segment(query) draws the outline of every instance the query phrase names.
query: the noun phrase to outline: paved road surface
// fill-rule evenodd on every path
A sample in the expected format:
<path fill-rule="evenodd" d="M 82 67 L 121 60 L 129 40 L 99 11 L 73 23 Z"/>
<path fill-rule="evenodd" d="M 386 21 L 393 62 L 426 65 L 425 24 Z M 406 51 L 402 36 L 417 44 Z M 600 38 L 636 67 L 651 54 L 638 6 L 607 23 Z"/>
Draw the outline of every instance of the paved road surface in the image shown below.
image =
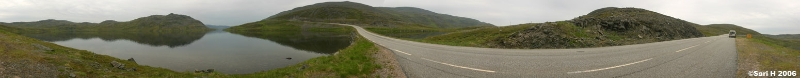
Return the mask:
<path fill-rule="evenodd" d="M 355 27 L 359 34 L 369 40 L 393 50 L 401 66 L 408 77 L 417 78 L 458 78 L 463 77 L 496 78 L 563 77 L 598 77 L 602 78 L 613 77 L 623 77 L 646 78 L 659 77 L 682 78 L 731 78 L 735 76 L 737 58 L 734 39 L 721 35 L 719 36 L 685 39 L 643 44 L 607 47 L 595 48 L 567 49 L 501 49 L 466 47 L 451 46 L 423 43 L 396 39 L 379 35 L 369 32 L 358 26 L 348 25 Z"/>

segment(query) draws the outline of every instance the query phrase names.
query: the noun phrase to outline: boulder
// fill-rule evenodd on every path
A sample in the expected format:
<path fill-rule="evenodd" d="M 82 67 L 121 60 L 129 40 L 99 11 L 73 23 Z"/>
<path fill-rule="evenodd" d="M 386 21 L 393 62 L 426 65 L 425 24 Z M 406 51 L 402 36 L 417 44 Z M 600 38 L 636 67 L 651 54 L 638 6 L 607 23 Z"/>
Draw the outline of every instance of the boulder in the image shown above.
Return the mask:
<path fill-rule="evenodd" d="M 308 64 L 304 64 L 299 68 L 297 69 L 300 70 L 301 70 L 301 71 L 307 68 L 308 66 Z"/>
<path fill-rule="evenodd" d="M 97 69 L 101 68 L 102 67 L 100 63 L 92 61 L 93 62 L 89 62 L 89 65 L 94 68 Z"/>
<path fill-rule="evenodd" d="M 125 69 L 125 64 L 115 61 L 112 61 L 111 63 L 112 67 L 120 69 Z"/>
<path fill-rule="evenodd" d="M 135 59 L 134 58 L 130 58 L 126 60 L 132 62 L 136 63 Z"/>
<path fill-rule="evenodd" d="M 129 71 L 137 71 L 137 68 L 135 67 L 131 67 L 131 68 L 127 70 Z"/>

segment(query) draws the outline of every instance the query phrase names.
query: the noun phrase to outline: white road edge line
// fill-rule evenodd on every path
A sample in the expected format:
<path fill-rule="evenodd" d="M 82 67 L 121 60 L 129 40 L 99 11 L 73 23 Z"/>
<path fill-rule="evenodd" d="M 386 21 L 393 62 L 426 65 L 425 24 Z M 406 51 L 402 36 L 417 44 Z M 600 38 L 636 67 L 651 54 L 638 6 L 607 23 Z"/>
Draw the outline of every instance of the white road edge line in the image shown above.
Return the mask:
<path fill-rule="evenodd" d="M 392 50 L 408 55 L 413 55 L 399 50 L 393 49 Z"/>
<path fill-rule="evenodd" d="M 700 44 L 689 47 L 676 51 L 676 52 L 680 52 L 684 50 L 685 50 L 698 46 Z"/>
<path fill-rule="evenodd" d="M 649 58 L 644 60 L 639 61 L 626 64 L 615 66 L 603 68 L 590 70 L 581 71 L 567 72 L 569 74 L 583 73 L 587 72 L 591 72 L 610 69 L 621 67 L 630 65 L 643 62 L 647 61 L 652 59 L 653 58 Z"/>
<path fill-rule="evenodd" d="M 436 61 L 424 58 L 420 58 L 428 61 L 429 61 L 438 63 L 450 66 L 461 68 L 473 70 L 485 72 L 488 72 L 493 73 L 497 71 L 488 70 L 473 68 L 461 66 L 450 64 Z"/>

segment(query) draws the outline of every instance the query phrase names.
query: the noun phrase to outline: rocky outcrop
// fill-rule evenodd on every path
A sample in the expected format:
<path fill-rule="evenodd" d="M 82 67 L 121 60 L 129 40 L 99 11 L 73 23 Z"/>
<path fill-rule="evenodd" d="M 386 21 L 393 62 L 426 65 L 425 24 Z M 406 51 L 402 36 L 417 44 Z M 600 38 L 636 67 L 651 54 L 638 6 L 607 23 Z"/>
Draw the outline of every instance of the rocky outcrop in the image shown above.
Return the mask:
<path fill-rule="evenodd" d="M 586 15 L 571 20 L 578 26 L 586 28 L 591 28 L 597 30 L 602 30 L 609 31 L 631 36 L 655 37 L 659 40 L 669 40 L 689 38 L 705 36 L 692 26 L 699 26 L 699 25 L 679 19 L 668 16 L 647 10 L 638 8 L 621 8 L 609 7 L 596 10 Z"/>
<path fill-rule="evenodd" d="M 578 17 L 574 19 L 565 21 L 542 23 L 522 31 L 517 32 L 507 37 L 499 38 L 489 43 L 492 47 L 509 48 L 574 48 L 597 47 L 636 44 L 682 39 L 705 36 L 693 27 L 699 25 L 647 10 L 636 8 L 621 8 L 609 7 L 596 10 L 586 15 Z"/>
<path fill-rule="evenodd" d="M 212 69 L 209 69 L 205 70 L 195 70 L 195 73 L 212 73 L 216 70 Z"/>
<path fill-rule="evenodd" d="M 543 24 L 539 24 L 533 27 L 516 33 L 511 35 L 507 38 L 502 39 L 498 40 L 496 44 L 500 47 L 509 48 L 561 48 L 576 47 L 572 41 L 570 35 L 564 34 L 558 30 L 563 30 L 557 24 L 551 23 L 545 23 Z"/>
<path fill-rule="evenodd" d="M 113 62 L 109 63 L 113 66 L 112 67 L 120 69 L 125 69 L 125 64 L 115 61 L 111 61 Z"/>
<path fill-rule="evenodd" d="M 136 63 L 135 59 L 134 58 L 130 58 L 126 60 L 134 63 Z"/>

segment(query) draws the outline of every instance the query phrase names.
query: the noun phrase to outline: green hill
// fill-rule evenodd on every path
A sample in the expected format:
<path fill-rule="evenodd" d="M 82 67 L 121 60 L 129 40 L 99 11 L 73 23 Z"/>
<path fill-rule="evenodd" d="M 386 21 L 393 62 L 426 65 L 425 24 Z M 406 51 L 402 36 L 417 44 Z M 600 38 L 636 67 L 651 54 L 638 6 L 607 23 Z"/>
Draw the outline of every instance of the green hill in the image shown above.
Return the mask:
<path fill-rule="evenodd" d="M 77 23 L 64 20 L 57 20 L 51 19 L 32 22 L 22 22 L 4 23 L 0 23 L 0 24 L 12 27 L 21 28 L 27 30 L 26 32 L 49 32 L 72 31 L 109 31 L 113 32 L 124 31 L 149 32 L 160 32 L 183 31 L 200 31 L 204 32 L 212 30 L 207 27 L 201 22 L 190 17 L 185 15 L 173 14 L 171 13 L 167 15 L 154 15 L 146 17 L 142 17 L 128 22 L 119 22 L 111 20 L 104 21 L 100 23 L 91 23 L 85 22 Z"/>
<path fill-rule="evenodd" d="M 551 22 L 526 24 L 522 24 L 502 27 L 485 27 L 474 29 L 464 30 L 426 38 L 418 41 L 432 43 L 459 46 L 484 47 L 501 48 L 576 48 L 597 47 L 636 44 L 673 40 L 691 38 L 705 36 L 694 27 L 699 25 L 655 12 L 643 9 L 635 8 L 621 8 L 610 7 L 598 9 L 582 16 L 570 20 Z"/>
<path fill-rule="evenodd" d="M 762 34 L 764 35 L 771 38 L 779 39 L 792 40 L 796 41 L 800 41 L 800 34 L 782 34 L 774 35 Z"/>
<path fill-rule="evenodd" d="M 800 34 L 783 34 L 775 35 L 761 34 L 767 37 L 779 40 L 786 41 L 782 43 L 779 43 L 780 45 L 794 49 L 799 50 L 800 50 Z"/>
<path fill-rule="evenodd" d="M 635 44 L 674 40 L 698 37 L 704 36 L 698 30 L 692 27 L 698 25 L 693 23 L 682 20 L 644 9 L 634 8 L 621 8 L 610 7 L 603 8 L 593 11 L 586 15 L 581 16 L 571 20 L 554 22 L 548 22 L 531 27 L 521 31 L 516 32 L 506 37 L 502 37 L 494 40 L 487 44 L 491 47 L 506 48 L 577 48 L 594 47 L 611 46 Z"/>
<path fill-rule="evenodd" d="M 340 23 L 353 24 L 365 26 L 397 27 L 398 26 L 421 26 L 437 28 L 453 28 L 466 27 L 489 26 L 493 26 L 493 25 L 476 20 L 468 18 L 436 13 L 424 9 L 409 7 L 374 7 L 359 3 L 345 1 L 343 2 L 328 2 L 318 3 L 301 7 L 295 8 L 291 10 L 281 12 L 264 20 L 283 20 L 304 21 L 317 22 Z"/>
<path fill-rule="evenodd" d="M 374 7 L 359 3 L 346 1 L 342 2 L 325 2 L 299 7 L 286 11 L 281 12 L 260 21 L 248 23 L 226 29 L 226 31 L 235 31 L 239 32 L 246 31 L 255 32 L 270 31 L 272 27 L 267 26 L 281 26 L 285 24 L 308 22 L 337 23 L 352 24 L 362 26 L 368 30 L 376 33 L 399 38 L 421 38 L 442 33 L 449 32 L 460 29 L 465 29 L 484 27 L 494 27 L 494 25 L 486 23 L 473 19 L 437 13 L 419 8 L 409 7 Z"/>

